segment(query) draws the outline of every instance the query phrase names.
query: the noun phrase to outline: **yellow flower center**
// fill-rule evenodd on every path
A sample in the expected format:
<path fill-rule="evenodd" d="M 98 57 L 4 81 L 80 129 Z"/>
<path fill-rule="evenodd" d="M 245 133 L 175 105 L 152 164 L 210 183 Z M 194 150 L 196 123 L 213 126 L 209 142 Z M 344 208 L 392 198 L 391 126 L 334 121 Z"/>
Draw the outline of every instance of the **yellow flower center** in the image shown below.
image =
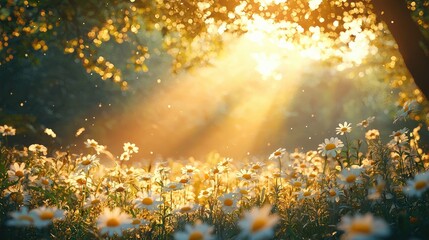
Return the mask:
<path fill-rule="evenodd" d="M 258 232 L 266 227 L 266 219 L 262 218 L 258 218 L 252 223 L 251 230 L 254 233 Z"/>
<path fill-rule="evenodd" d="M 357 177 L 356 175 L 352 174 L 346 177 L 346 182 L 350 183 L 354 183 L 356 181 Z"/>
<path fill-rule="evenodd" d="M 136 219 L 133 219 L 132 224 L 135 225 L 142 223 L 139 221 L 141 220 Z"/>
<path fill-rule="evenodd" d="M 243 174 L 242 177 L 247 180 L 251 179 L 253 177 L 251 175 L 246 173 L 247 174 Z"/>
<path fill-rule="evenodd" d="M 261 168 L 259 165 L 254 165 L 253 164 L 252 169 L 257 170 Z"/>
<path fill-rule="evenodd" d="M 180 212 L 187 212 L 191 210 L 191 207 L 187 206 L 183 207 L 180 209 Z"/>
<path fill-rule="evenodd" d="M 293 185 L 295 187 L 301 187 L 302 185 L 302 183 L 298 181 L 296 182 L 294 182 Z"/>
<path fill-rule="evenodd" d="M 307 197 L 311 195 L 310 191 L 305 191 L 304 193 L 303 191 L 303 196 Z"/>
<path fill-rule="evenodd" d="M 152 205 L 153 203 L 153 199 L 148 197 L 147 197 L 143 199 L 142 202 L 144 205 Z"/>
<path fill-rule="evenodd" d="M 120 224 L 119 220 L 115 218 L 109 218 L 106 222 L 106 226 L 109 227 L 118 227 Z"/>
<path fill-rule="evenodd" d="M 80 163 L 85 166 L 89 165 L 90 163 L 91 165 L 91 161 L 88 159 L 85 160 Z"/>
<path fill-rule="evenodd" d="M 277 151 L 274 153 L 274 156 L 280 156 L 282 153 L 283 152 Z"/>
<path fill-rule="evenodd" d="M 20 204 L 23 203 L 24 199 L 24 198 L 23 194 L 16 192 L 14 194 L 13 192 L 10 196 L 12 200 L 16 203 Z"/>
<path fill-rule="evenodd" d="M 370 234 L 372 231 L 372 229 L 370 225 L 365 223 L 353 223 L 350 228 L 350 232 L 353 233 Z"/>
<path fill-rule="evenodd" d="M 342 129 L 341 127 L 341 132 L 347 132 L 348 128 L 347 127 L 343 127 Z"/>
<path fill-rule="evenodd" d="M 41 183 L 45 185 L 49 185 L 49 180 L 45 179 L 43 179 L 42 178 Z"/>
<path fill-rule="evenodd" d="M 76 180 L 77 183 L 81 185 L 82 185 L 86 184 L 86 180 L 81 178 L 80 178 Z"/>
<path fill-rule="evenodd" d="M 330 189 L 329 191 L 329 195 L 332 197 L 336 196 L 337 194 L 335 190 L 334 189 Z"/>
<path fill-rule="evenodd" d="M 121 186 L 119 186 L 116 190 L 116 192 L 121 192 L 125 191 L 125 188 Z"/>
<path fill-rule="evenodd" d="M 188 182 L 188 179 L 184 178 L 180 180 L 181 181 L 179 182 L 184 184 Z"/>
<path fill-rule="evenodd" d="M 170 185 L 169 188 L 172 189 L 176 189 L 177 187 L 177 186 L 173 184 L 174 185 Z"/>
<path fill-rule="evenodd" d="M 33 218 L 27 215 L 23 215 L 18 217 L 19 220 L 23 220 L 31 222 L 35 221 L 33 219 Z"/>
<path fill-rule="evenodd" d="M 40 212 L 39 218 L 42 220 L 48 220 L 53 219 L 54 215 L 54 213 L 49 211 L 45 211 L 41 213 Z"/>
<path fill-rule="evenodd" d="M 334 143 L 330 143 L 325 146 L 325 150 L 330 151 L 328 150 L 332 150 L 336 148 L 336 145 Z"/>
<path fill-rule="evenodd" d="M 230 206 L 234 205 L 233 204 L 233 200 L 231 199 L 225 199 L 224 201 L 224 205 L 229 207 Z"/>
<path fill-rule="evenodd" d="M 427 185 L 428 184 L 424 181 L 417 181 L 414 186 L 416 190 L 420 190 L 424 189 Z"/>
<path fill-rule="evenodd" d="M 93 205 L 96 205 L 100 203 L 101 201 L 99 199 L 95 199 L 91 201 L 92 206 Z"/>
<path fill-rule="evenodd" d="M 200 232 L 198 231 L 194 231 L 196 232 L 192 232 L 189 236 L 188 240 L 202 240 L 204 239 L 204 235 Z"/>
<path fill-rule="evenodd" d="M 20 178 L 24 176 L 24 172 L 20 170 L 18 170 L 15 172 L 15 176 L 16 176 Z"/>
<path fill-rule="evenodd" d="M 193 169 L 187 169 L 187 173 L 192 173 L 193 171 Z"/>

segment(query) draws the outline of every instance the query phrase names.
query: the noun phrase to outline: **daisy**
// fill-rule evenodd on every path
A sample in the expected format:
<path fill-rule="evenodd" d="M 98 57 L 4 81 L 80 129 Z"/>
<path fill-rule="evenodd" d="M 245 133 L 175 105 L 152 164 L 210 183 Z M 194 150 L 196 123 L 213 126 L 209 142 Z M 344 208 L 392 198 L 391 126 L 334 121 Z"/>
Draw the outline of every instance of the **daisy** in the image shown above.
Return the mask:
<path fill-rule="evenodd" d="M 182 174 L 190 175 L 191 176 L 199 172 L 199 170 L 193 166 L 189 165 L 187 165 L 181 169 Z"/>
<path fill-rule="evenodd" d="M 341 150 L 341 149 L 344 145 L 342 141 L 335 137 L 336 138 L 332 137 L 329 139 L 325 139 L 324 143 L 320 144 L 319 145 L 318 150 L 322 155 L 323 156 L 329 156 L 336 157 L 336 156 Z"/>
<path fill-rule="evenodd" d="M 366 128 L 370 125 L 369 124 L 373 122 L 375 118 L 374 116 L 370 117 L 369 117 L 366 119 L 357 124 L 356 126 L 360 126 L 361 127 Z"/>
<path fill-rule="evenodd" d="M 340 198 L 340 196 L 342 196 L 344 195 L 343 191 L 337 188 L 333 187 L 334 188 L 330 188 L 326 189 L 327 195 L 327 200 L 331 202 L 339 202 Z"/>
<path fill-rule="evenodd" d="M 97 227 L 99 228 L 101 235 L 108 234 L 110 237 L 114 235 L 121 236 L 122 236 L 122 231 L 130 227 L 132 222 L 132 220 L 130 216 L 126 213 L 121 212 L 121 208 L 115 208 L 112 210 L 108 209 L 110 208 L 105 208 L 102 214 L 98 217 L 97 222 Z"/>
<path fill-rule="evenodd" d="M 98 142 L 93 139 L 87 139 L 84 143 L 87 149 L 88 148 L 94 148 L 94 149 L 98 147 L 99 143 L 98 145 Z"/>
<path fill-rule="evenodd" d="M 318 193 L 317 191 L 314 191 L 310 189 L 301 189 L 297 195 L 298 195 L 297 199 L 300 200 L 308 199 L 312 199 L 316 197 Z"/>
<path fill-rule="evenodd" d="M 147 193 L 143 193 L 139 192 L 140 193 L 137 193 L 138 198 L 133 201 L 137 208 L 149 210 L 147 211 L 154 211 L 158 209 L 158 206 L 162 204 L 164 202 L 157 200 L 161 197 L 160 196 L 156 194 L 152 194 L 152 192 Z"/>
<path fill-rule="evenodd" d="M 284 148 L 280 148 L 278 149 L 272 153 L 271 154 L 269 157 L 269 160 L 277 160 L 283 157 L 286 153 L 286 149 Z"/>
<path fill-rule="evenodd" d="M 47 226 L 51 224 L 53 220 L 58 219 L 60 220 L 64 218 L 65 212 L 64 210 L 59 209 L 56 207 L 49 207 L 44 206 L 37 208 L 30 211 L 30 214 L 32 214 L 34 220 L 33 225 L 38 228 L 42 228 Z"/>
<path fill-rule="evenodd" d="M 348 188 L 354 185 L 362 182 L 361 179 L 360 175 L 364 169 L 358 166 L 354 165 L 353 164 L 351 168 L 344 168 L 341 172 L 339 176 L 339 183 L 343 185 L 346 188 Z"/>
<path fill-rule="evenodd" d="M 15 162 L 10 166 L 10 170 L 7 171 L 9 179 L 9 181 L 16 181 L 24 177 L 25 175 L 28 171 L 29 170 L 25 169 L 25 163 L 23 163 L 19 164 Z"/>
<path fill-rule="evenodd" d="M 339 135 L 344 135 L 346 133 L 350 133 L 352 129 L 351 127 L 351 123 L 345 122 L 342 124 L 340 122 L 339 127 L 336 128 L 336 134 Z"/>
<path fill-rule="evenodd" d="M 213 193 L 214 190 L 213 187 L 209 187 L 209 188 L 203 190 L 199 192 L 199 194 L 198 199 L 202 200 L 210 198 Z"/>
<path fill-rule="evenodd" d="M 138 153 L 139 149 L 134 143 L 126 142 L 128 143 L 124 143 L 123 148 L 124 152 L 127 152 L 131 154 L 136 153 Z"/>
<path fill-rule="evenodd" d="M 413 180 L 407 180 L 407 185 L 404 189 L 404 193 L 411 197 L 413 196 L 420 197 L 429 187 L 429 172 L 426 172 L 415 175 L 415 176 Z"/>
<path fill-rule="evenodd" d="M 163 187 L 163 190 L 167 192 L 172 191 L 180 190 L 184 188 L 182 183 L 177 182 L 172 182 Z"/>
<path fill-rule="evenodd" d="M 255 195 L 254 189 L 251 187 L 247 186 L 245 187 L 237 187 L 234 192 L 236 193 L 239 198 L 249 198 Z"/>
<path fill-rule="evenodd" d="M 21 189 L 21 187 L 17 185 L 14 185 L 4 190 L 5 197 L 8 197 L 10 202 L 20 205 L 29 205 L 32 197 L 31 196 L 27 191 Z"/>
<path fill-rule="evenodd" d="M 377 129 L 373 129 L 368 131 L 365 133 L 365 138 L 368 140 L 375 140 L 379 138 L 380 134 L 378 130 Z"/>
<path fill-rule="evenodd" d="M 123 161 L 129 161 L 131 157 L 131 154 L 128 152 L 123 152 L 120 157 L 120 160 Z"/>
<path fill-rule="evenodd" d="M 177 240 L 209 240 L 216 239 L 212 235 L 213 227 L 210 226 L 206 224 L 199 221 L 198 220 L 194 226 L 187 224 L 186 223 L 185 229 L 186 230 L 182 232 L 178 232 L 174 233 L 174 239 Z"/>
<path fill-rule="evenodd" d="M 94 207 L 101 205 L 101 203 L 105 201 L 108 198 L 103 194 L 98 194 L 97 196 L 93 194 L 91 194 L 86 200 L 83 207 L 86 209 Z"/>
<path fill-rule="evenodd" d="M 265 166 L 265 164 L 261 162 L 257 162 L 255 163 L 251 163 L 250 166 L 253 171 L 258 172 Z"/>
<path fill-rule="evenodd" d="M 238 179 L 242 180 L 243 181 L 255 181 L 257 177 L 257 175 L 253 172 L 249 170 L 241 169 L 240 172 L 239 172 L 236 174 Z"/>
<path fill-rule="evenodd" d="M 279 217 L 275 214 L 270 215 L 271 207 L 272 206 L 266 205 L 261 208 L 253 208 L 249 211 L 245 212 L 245 216 L 238 224 L 241 229 L 240 237 L 243 238 L 248 237 L 248 239 L 253 240 L 272 238 L 274 234 L 274 229 L 273 231 L 274 226 L 278 223 Z"/>
<path fill-rule="evenodd" d="M 199 205 L 191 203 L 187 203 L 189 204 L 185 204 L 178 207 L 174 212 L 182 214 L 185 214 L 195 212 L 199 207 Z"/>
<path fill-rule="evenodd" d="M 54 182 L 50 179 L 46 177 L 41 177 L 35 181 L 35 184 L 40 187 L 46 190 L 52 189 L 51 188 L 51 187 L 53 183 Z"/>
<path fill-rule="evenodd" d="M 82 158 L 78 159 L 78 169 L 84 171 L 84 172 L 88 172 L 91 169 L 100 165 L 99 158 L 98 159 L 97 155 L 92 155 L 88 154 L 87 156 L 83 156 Z"/>
<path fill-rule="evenodd" d="M 402 108 L 398 111 L 397 111 L 395 119 L 393 123 L 395 123 L 400 120 L 406 120 L 407 117 L 413 112 L 417 110 L 418 106 L 418 102 L 415 100 L 410 100 L 406 102 L 405 102 Z"/>
<path fill-rule="evenodd" d="M 228 193 L 219 197 L 218 199 L 221 205 L 222 211 L 227 213 L 231 213 L 232 212 L 238 208 L 238 201 L 237 197 L 235 193 Z"/>
<path fill-rule="evenodd" d="M 16 133 L 16 129 L 12 127 L 7 125 L 2 125 L 4 126 L 0 126 L 0 134 L 2 134 L 2 136 L 14 136 Z"/>
<path fill-rule="evenodd" d="M 341 221 L 336 228 L 345 232 L 341 239 L 378 239 L 383 237 L 387 237 L 390 233 L 390 230 L 387 223 L 382 219 L 375 217 L 369 213 L 362 215 L 358 214 L 353 217 L 347 216 L 342 217 Z"/>
<path fill-rule="evenodd" d="M 33 224 L 34 220 L 34 216 L 31 214 L 29 212 L 27 207 L 21 207 L 19 211 L 15 211 L 10 213 L 10 217 L 11 215 L 12 219 L 8 220 L 6 224 L 9 226 L 21 227 L 22 226 L 30 226 Z"/>
<path fill-rule="evenodd" d="M 29 146 L 28 150 L 35 153 L 42 153 L 43 155 L 47 155 L 47 148 L 45 146 L 38 144 L 33 144 Z"/>
<path fill-rule="evenodd" d="M 97 154 L 101 154 L 99 153 L 103 151 L 107 148 L 105 146 L 98 144 L 98 142 L 93 139 L 87 139 L 84 143 L 87 148 L 94 148 L 92 149 L 96 150 Z"/>

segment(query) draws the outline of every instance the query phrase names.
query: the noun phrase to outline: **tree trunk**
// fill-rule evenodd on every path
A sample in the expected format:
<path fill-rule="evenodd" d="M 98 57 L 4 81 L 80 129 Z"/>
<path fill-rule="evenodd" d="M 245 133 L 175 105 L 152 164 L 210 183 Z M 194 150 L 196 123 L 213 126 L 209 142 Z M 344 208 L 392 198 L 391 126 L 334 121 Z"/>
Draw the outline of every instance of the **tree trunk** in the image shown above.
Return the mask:
<path fill-rule="evenodd" d="M 429 58 L 425 53 L 421 45 L 425 43 L 425 39 L 416 22 L 412 19 L 411 14 L 407 7 L 407 4 L 405 0 L 371 0 L 377 17 L 385 22 L 397 43 L 401 54 L 404 60 L 405 64 L 413 78 L 415 83 L 428 100 L 429 94 Z"/>

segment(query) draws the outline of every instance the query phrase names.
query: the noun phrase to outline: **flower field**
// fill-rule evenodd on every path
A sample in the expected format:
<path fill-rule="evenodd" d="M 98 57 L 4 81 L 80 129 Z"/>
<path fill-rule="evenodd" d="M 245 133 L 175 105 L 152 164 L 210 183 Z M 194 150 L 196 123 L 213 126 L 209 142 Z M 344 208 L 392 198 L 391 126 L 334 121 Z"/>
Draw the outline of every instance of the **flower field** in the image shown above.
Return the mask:
<path fill-rule="evenodd" d="M 1 189 L 0 219 L 2 239 L 240 239 L 425 239 L 429 233 L 429 193 L 429 156 L 421 146 L 420 137 L 421 126 L 411 129 L 400 129 L 391 133 L 389 142 L 381 142 L 379 130 L 370 128 L 374 118 L 370 117 L 357 124 L 340 123 L 336 129 L 337 135 L 323 140 L 316 150 L 304 152 L 282 148 L 276 150 L 267 158 L 231 159 L 212 152 L 206 159 L 175 160 L 171 159 L 135 164 L 129 161 L 140 148 L 134 144 L 125 142 L 122 155 L 112 158 L 106 147 L 91 139 L 87 139 L 84 144 L 92 154 L 55 151 L 39 144 L 33 144 L 27 147 L 10 147 L 7 140 L 15 136 L 15 128 L 5 125 L 0 127 L 1 137 L 0 169 Z M 349 135 L 352 131 L 359 132 L 360 138 L 351 140 Z M 101 159 L 113 159 L 110 166 L 100 163 Z M 45 133 L 53 137 L 55 133 L 48 128 Z"/>

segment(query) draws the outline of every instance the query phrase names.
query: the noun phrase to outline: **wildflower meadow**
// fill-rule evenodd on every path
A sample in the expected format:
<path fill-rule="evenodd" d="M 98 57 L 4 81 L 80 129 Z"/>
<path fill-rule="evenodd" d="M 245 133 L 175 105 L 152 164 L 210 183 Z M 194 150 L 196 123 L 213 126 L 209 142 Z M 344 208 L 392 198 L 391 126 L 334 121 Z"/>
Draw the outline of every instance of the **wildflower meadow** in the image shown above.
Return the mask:
<path fill-rule="evenodd" d="M 16 134 L 13 126 L 4 125 L 0 129 L 2 135 L 1 156 L 1 237 L 30 239 L 263 239 L 424 239 L 428 235 L 429 193 L 429 157 L 421 147 L 420 136 L 421 126 L 411 129 L 399 129 L 391 133 L 389 142 L 381 142 L 378 130 L 371 128 L 371 121 L 377 121 L 370 117 L 357 124 L 345 122 L 338 125 L 335 136 L 322 140 L 317 149 L 305 152 L 280 148 L 264 158 L 252 158 L 239 161 L 212 153 L 205 159 L 176 160 L 172 159 L 136 164 L 129 164 L 129 158 L 140 150 L 134 143 L 124 143 L 121 156 L 114 156 L 109 167 L 99 163 L 101 159 L 111 158 L 107 148 L 93 139 L 88 139 L 83 143 L 91 154 L 56 151 L 39 144 L 19 147 L 10 147 L 7 140 Z M 350 140 L 347 135 L 356 130 L 362 137 Z"/>

